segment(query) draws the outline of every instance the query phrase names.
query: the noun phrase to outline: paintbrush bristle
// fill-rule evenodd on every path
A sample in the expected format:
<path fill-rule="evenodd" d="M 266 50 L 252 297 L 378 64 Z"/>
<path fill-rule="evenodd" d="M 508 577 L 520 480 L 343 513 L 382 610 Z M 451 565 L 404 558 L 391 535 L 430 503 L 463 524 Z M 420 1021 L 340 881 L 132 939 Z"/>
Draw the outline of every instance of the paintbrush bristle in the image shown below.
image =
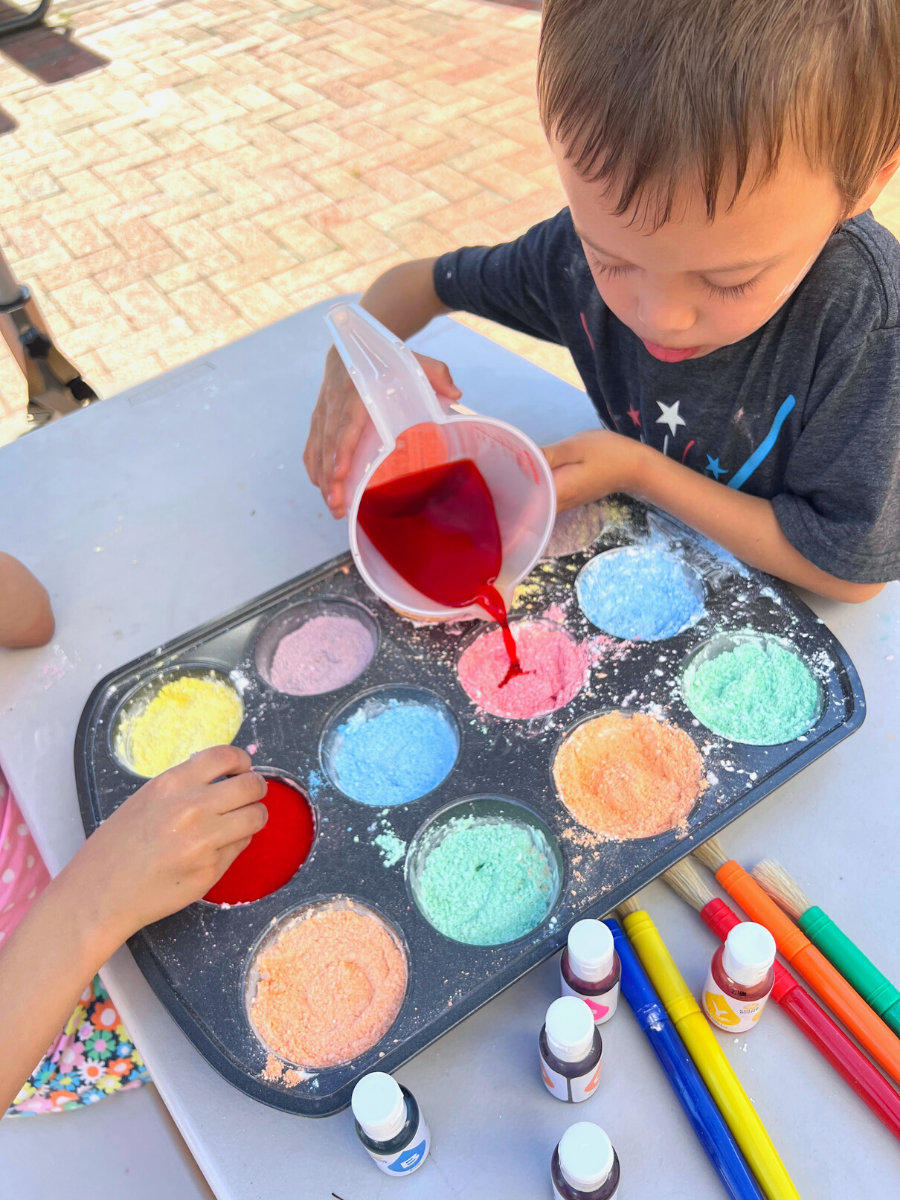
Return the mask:
<path fill-rule="evenodd" d="M 813 905 L 794 879 L 774 860 L 765 859 L 756 865 L 751 872 L 753 876 L 768 895 L 785 911 L 797 921 Z"/>
<path fill-rule="evenodd" d="M 694 864 L 686 857 L 663 873 L 662 878 L 682 899 L 699 912 L 710 902 L 715 899 L 715 895 L 707 885 Z"/>
<path fill-rule="evenodd" d="M 622 917 L 635 913 L 641 910 L 641 904 L 634 895 L 621 903 L 617 908 L 617 914 Z"/>
<path fill-rule="evenodd" d="M 711 837 L 693 851 L 693 856 L 705 866 L 715 873 L 729 860 L 717 838 Z"/>

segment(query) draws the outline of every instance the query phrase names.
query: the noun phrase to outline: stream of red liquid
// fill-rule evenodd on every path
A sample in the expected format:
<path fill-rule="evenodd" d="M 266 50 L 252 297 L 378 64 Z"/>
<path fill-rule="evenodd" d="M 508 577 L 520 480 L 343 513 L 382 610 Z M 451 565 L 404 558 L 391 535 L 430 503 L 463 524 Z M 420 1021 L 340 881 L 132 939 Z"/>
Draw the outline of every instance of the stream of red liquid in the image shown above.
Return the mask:
<path fill-rule="evenodd" d="M 502 542 L 491 493 L 473 460 L 463 459 L 405 475 L 365 490 L 358 511 L 359 523 L 377 550 L 404 579 L 430 599 L 445 606 L 462 608 L 476 602 L 501 626 L 510 665 L 501 687 L 522 672 L 502 597 L 494 585 L 502 565 Z"/>

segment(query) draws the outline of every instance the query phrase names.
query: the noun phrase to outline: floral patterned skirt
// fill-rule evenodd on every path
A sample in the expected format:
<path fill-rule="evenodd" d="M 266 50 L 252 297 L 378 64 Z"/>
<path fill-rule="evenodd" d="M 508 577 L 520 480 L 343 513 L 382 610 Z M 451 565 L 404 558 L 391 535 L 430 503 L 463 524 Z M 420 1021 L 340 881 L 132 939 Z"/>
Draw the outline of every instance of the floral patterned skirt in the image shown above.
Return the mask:
<path fill-rule="evenodd" d="M 60 1111 L 94 1103 L 115 1092 L 136 1088 L 149 1081 L 149 1074 L 98 976 L 82 993 L 77 1007 L 62 1033 L 17 1095 L 5 1116 L 23 1116 Z"/>

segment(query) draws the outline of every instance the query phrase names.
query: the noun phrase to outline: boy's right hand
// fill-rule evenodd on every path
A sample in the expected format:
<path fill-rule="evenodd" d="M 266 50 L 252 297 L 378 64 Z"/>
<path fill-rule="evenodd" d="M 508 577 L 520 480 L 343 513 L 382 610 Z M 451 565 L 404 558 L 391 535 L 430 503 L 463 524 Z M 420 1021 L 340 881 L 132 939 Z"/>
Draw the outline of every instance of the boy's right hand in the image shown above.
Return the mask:
<path fill-rule="evenodd" d="M 207 749 L 144 784 L 97 829 L 65 870 L 80 875 L 90 928 L 118 945 L 145 925 L 165 917 L 202 898 L 266 822 L 269 813 L 261 802 L 268 788 L 264 779 L 251 770 L 251 759 L 245 751 L 231 745 Z"/>
<path fill-rule="evenodd" d="M 344 482 L 349 472 L 353 454 L 370 418 L 336 350 L 333 346 L 329 352 L 304 454 L 304 462 L 311 482 L 321 490 L 323 498 L 335 519 L 345 516 L 349 500 Z M 417 353 L 417 358 L 439 399 L 454 402 L 460 399 L 462 394 L 453 381 L 446 363 Z"/>

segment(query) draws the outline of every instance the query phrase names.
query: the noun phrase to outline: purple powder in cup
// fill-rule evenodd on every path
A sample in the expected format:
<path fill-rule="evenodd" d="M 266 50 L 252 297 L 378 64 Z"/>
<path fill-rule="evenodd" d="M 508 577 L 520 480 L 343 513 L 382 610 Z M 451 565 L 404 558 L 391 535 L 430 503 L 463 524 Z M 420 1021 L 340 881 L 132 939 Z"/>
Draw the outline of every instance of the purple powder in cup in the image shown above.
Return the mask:
<path fill-rule="evenodd" d="M 361 622 L 349 617 L 322 615 L 310 619 L 279 642 L 273 657 L 268 680 L 276 690 L 292 695 L 307 696 L 333 691 L 353 681 L 369 664 L 375 651 L 375 643 L 372 633 Z"/>

